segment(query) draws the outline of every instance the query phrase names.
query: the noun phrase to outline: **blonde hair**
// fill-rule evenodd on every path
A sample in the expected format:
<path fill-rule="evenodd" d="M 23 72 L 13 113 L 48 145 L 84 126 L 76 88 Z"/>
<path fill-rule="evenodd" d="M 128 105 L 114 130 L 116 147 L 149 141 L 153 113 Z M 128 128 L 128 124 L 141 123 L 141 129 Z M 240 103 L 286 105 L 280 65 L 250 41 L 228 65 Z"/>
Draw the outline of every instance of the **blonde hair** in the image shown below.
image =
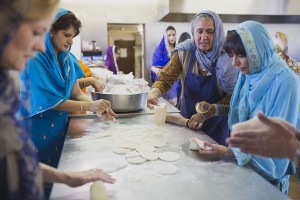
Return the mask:
<path fill-rule="evenodd" d="M 59 1 L 60 0 L 31 0 L 31 4 L 29 9 L 27 13 L 25 14 L 24 19 L 27 20 L 35 20 L 47 16 L 57 9 Z M 21 1 L 25 1 L 23 0 L 18 0 Z"/>
<path fill-rule="evenodd" d="M 45 17 L 49 15 L 56 10 L 58 6 L 59 0 L 1 0 L 0 5 L 0 21 L 1 27 L 6 27 L 1 29 L 0 30 L 0 55 L 2 54 L 4 49 L 9 42 L 12 38 L 22 22 L 25 20 L 37 20 Z"/>

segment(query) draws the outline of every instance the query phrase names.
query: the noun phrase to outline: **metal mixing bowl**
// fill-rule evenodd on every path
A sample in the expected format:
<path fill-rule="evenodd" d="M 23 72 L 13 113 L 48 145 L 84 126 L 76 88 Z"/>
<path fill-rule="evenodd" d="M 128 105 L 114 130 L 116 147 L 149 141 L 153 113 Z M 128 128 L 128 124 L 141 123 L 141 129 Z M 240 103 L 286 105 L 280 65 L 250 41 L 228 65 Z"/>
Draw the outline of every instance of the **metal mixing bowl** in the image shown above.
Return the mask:
<path fill-rule="evenodd" d="M 91 92 L 92 99 L 95 100 L 104 99 L 110 101 L 112 106 L 112 110 L 115 112 L 120 113 L 132 112 L 140 110 L 144 108 L 146 104 L 147 94 L 149 93 L 130 94 L 131 95 L 119 94 L 104 94 L 96 92 Z"/>

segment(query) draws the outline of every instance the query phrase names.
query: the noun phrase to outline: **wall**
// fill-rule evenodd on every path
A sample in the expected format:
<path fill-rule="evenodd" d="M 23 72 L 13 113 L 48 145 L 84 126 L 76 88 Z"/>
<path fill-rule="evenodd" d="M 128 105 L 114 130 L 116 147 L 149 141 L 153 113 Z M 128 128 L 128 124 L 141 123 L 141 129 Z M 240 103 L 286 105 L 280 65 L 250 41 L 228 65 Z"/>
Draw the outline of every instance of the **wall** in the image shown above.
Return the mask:
<path fill-rule="evenodd" d="M 79 15 L 83 25 L 81 32 L 81 40 L 96 40 L 99 47 L 105 52 L 108 44 L 107 27 L 107 23 L 140 23 L 145 24 L 145 63 L 144 78 L 151 83 L 149 70 L 152 62 L 152 54 L 155 48 L 159 44 L 166 27 L 171 23 L 158 22 L 157 17 L 157 0 L 116 0 L 112 1 L 104 0 L 61 0 L 61 6 L 74 12 Z M 183 32 L 191 30 L 189 23 L 172 23 L 177 30 L 179 36 Z"/>
<path fill-rule="evenodd" d="M 167 26 L 171 24 L 176 28 L 178 37 L 184 31 L 190 32 L 190 23 L 178 23 L 158 22 L 158 0 L 115 0 L 111 1 L 105 0 L 61 0 L 61 6 L 78 13 L 83 24 L 81 35 L 81 40 L 96 40 L 98 45 L 104 50 L 107 46 L 107 23 L 141 23 L 145 24 L 145 71 L 144 70 L 145 79 L 151 82 L 149 76 L 149 71 L 152 61 L 152 54 L 155 48 L 159 43 Z M 300 40 L 298 36 L 300 32 L 300 24 L 267 24 L 266 26 L 270 32 L 281 31 L 287 33 L 289 36 L 289 51 L 291 56 L 300 62 Z M 224 24 L 225 30 L 232 28 L 237 24 Z M 262 1 L 270 1 L 268 0 L 259 0 Z M 234 7 L 235 9 L 239 9 L 238 7 Z M 300 8 L 300 2 L 298 8 Z"/>

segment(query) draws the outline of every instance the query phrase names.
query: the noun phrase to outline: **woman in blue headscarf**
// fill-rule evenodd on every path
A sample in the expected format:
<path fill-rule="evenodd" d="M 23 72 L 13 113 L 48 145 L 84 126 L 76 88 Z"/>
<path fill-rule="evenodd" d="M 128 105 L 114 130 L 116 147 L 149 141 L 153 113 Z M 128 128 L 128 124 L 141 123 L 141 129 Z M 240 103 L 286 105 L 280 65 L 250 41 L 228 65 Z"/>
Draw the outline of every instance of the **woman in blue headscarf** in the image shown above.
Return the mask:
<path fill-rule="evenodd" d="M 228 32 L 224 47 L 226 51 L 233 59 L 233 63 L 240 71 L 235 89 L 230 103 L 229 122 L 231 128 L 234 124 L 248 120 L 254 117 L 258 112 L 262 111 L 267 117 L 279 117 L 286 120 L 299 129 L 300 108 L 299 102 L 300 98 L 300 82 L 298 77 L 276 53 L 274 44 L 267 30 L 260 23 L 253 21 L 248 21 L 241 24 L 233 30 Z M 287 194 L 289 182 L 289 175 L 295 173 L 295 169 L 288 159 L 269 158 L 265 158 L 249 154 L 243 153 L 237 148 L 227 148 L 223 146 L 206 143 L 206 146 L 210 146 L 213 150 L 209 151 L 199 150 L 203 154 L 216 154 L 235 157 L 239 166 L 248 166 L 258 173 L 271 183 L 280 189 L 283 193 Z"/>
<path fill-rule="evenodd" d="M 172 26 L 168 26 L 162 39 L 160 43 L 156 48 L 153 54 L 151 70 L 151 79 L 153 83 L 157 80 L 161 71 L 164 67 L 169 61 L 171 57 L 171 53 L 174 49 L 176 45 L 176 31 L 174 27 Z M 177 106 L 178 100 L 180 93 L 181 89 L 181 85 L 180 80 L 176 80 L 170 90 L 164 94 L 163 95 L 164 98 L 169 101 L 172 105 Z"/>
<path fill-rule="evenodd" d="M 147 106 L 151 108 L 158 103 L 158 97 L 170 89 L 173 83 L 180 77 L 182 86 L 180 107 L 181 115 L 186 118 L 191 118 L 187 124 L 190 128 L 195 129 L 199 128 L 219 143 L 225 145 L 225 141 L 229 134 L 229 130 L 226 116 L 206 116 L 196 114 L 195 105 L 197 102 L 204 101 L 211 103 L 226 103 L 230 97 L 236 82 L 238 70 L 232 66 L 230 57 L 223 51 L 223 46 L 225 39 L 222 22 L 219 16 L 214 11 L 202 11 L 195 16 L 192 22 L 191 30 L 193 39 L 189 39 L 177 45 L 173 52 L 172 58 L 160 73 L 160 77 L 153 85 L 151 91 L 148 96 Z M 199 125 L 199 116 L 204 123 Z"/>
<path fill-rule="evenodd" d="M 29 114 L 24 114 L 25 117 L 31 117 L 32 121 L 32 125 L 31 136 L 38 149 L 39 155 L 41 162 L 45 163 L 54 167 L 57 167 L 65 136 L 68 125 L 68 112 L 73 111 L 79 111 L 106 112 L 112 119 L 115 115 L 111 108 L 110 102 L 105 100 L 93 101 L 84 94 L 80 89 L 77 79 L 85 75 L 78 64 L 77 60 L 70 50 L 74 37 L 78 35 L 81 27 L 81 23 L 72 12 L 61 8 L 57 13 L 50 29 L 45 38 L 46 52 L 36 54 L 21 75 L 21 78 L 27 77 L 30 81 L 31 90 L 30 94 L 31 110 Z M 21 87 L 21 98 L 25 89 Z"/>

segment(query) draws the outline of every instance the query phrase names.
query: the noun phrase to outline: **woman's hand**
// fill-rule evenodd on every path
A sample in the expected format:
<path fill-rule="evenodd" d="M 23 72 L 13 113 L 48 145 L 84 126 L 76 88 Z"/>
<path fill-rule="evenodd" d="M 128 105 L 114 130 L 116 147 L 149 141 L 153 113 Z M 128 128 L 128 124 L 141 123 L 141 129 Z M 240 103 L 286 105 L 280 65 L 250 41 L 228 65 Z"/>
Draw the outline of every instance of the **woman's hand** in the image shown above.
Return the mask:
<path fill-rule="evenodd" d="M 204 146 L 212 148 L 209 150 L 199 149 L 199 153 L 202 155 L 210 155 L 220 157 L 220 158 L 225 157 L 234 157 L 234 155 L 230 149 L 229 148 L 222 145 L 216 144 L 212 144 L 208 142 L 204 142 Z"/>
<path fill-rule="evenodd" d="M 42 172 L 43 180 L 44 183 L 61 183 L 66 184 L 71 187 L 75 187 L 83 185 L 87 183 L 99 180 L 109 183 L 114 183 L 115 179 L 111 177 L 112 176 L 104 172 L 100 169 L 92 169 L 84 171 L 70 172 L 62 171 L 42 163 L 39 163 Z"/>
<path fill-rule="evenodd" d="M 189 120 L 188 123 L 188 127 L 192 129 L 197 129 L 195 130 L 202 128 L 204 121 L 205 121 L 210 118 L 213 117 L 208 113 L 204 114 L 200 113 L 198 113 L 194 114 Z"/>
<path fill-rule="evenodd" d="M 115 181 L 115 179 L 111 177 L 112 176 L 104 172 L 100 169 L 90 169 L 90 170 L 75 172 L 64 172 L 65 176 L 65 181 L 64 183 L 71 187 L 75 187 L 83 185 L 87 183 L 92 182 L 99 180 L 101 180 L 101 181 L 113 184 Z"/>
<path fill-rule="evenodd" d="M 110 114 L 106 112 L 104 112 L 104 113 L 100 115 L 101 114 L 97 114 L 99 118 L 103 121 L 111 121 L 116 122 L 116 121 L 115 117 Z"/>
<path fill-rule="evenodd" d="M 92 79 L 92 84 L 91 84 L 93 88 L 94 88 L 96 92 L 102 92 L 104 90 L 105 86 L 104 80 L 100 77 L 97 78 L 91 77 L 88 78 Z"/>
<path fill-rule="evenodd" d="M 99 99 L 101 100 L 97 100 L 95 101 L 89 102 L 89 111 L 96 112 L 103 114 L 105 112 L 109 114 L 114 117 L 118 116 L 113 112 L 111 108 L 111 104 L 110 101 L 105 100 L 103 99 Z"/>
<path fill-rule="evenodd" d="M 161 93 L 159 89 L 157 88 L 152 88 L 147 97 L 147 107 L 151 109 L 154 109 L 154 106 L 157 106 L 159 103 L 158 97 L 159 98 L 161 94 Z"/>
<path fill-rule="evenodd" d="M 300 146 L 300 140 L 299 135 L 296 129 L 291 124 L 284 120 L 279 118 L 270 118 L 261 113 L 258 113 L 257 117 L 251 119 L 247 121 L 236 124 L 232 127 L 231 137 L 226 140 L 230 146 L 242 148 L 241 149 L 242 152 L 254 154 L 267 157 L 287 157 L 292 159 L 296 151 Z"/>
<path fill-rule="evenodd" d="M 201 129 L 203 125 L 204 119 L 202 115 L 203 114 L 198 113 L 196 114 L 194 114 L 187 122 L 187 127 L 188 127 L 195 130 Z"/>
<path fill-rule="evenodd" d="M 152 65 L 151 69 L 158 77 L 159 75 L 162 70 L 163 69 L 153 66 Z"/>

